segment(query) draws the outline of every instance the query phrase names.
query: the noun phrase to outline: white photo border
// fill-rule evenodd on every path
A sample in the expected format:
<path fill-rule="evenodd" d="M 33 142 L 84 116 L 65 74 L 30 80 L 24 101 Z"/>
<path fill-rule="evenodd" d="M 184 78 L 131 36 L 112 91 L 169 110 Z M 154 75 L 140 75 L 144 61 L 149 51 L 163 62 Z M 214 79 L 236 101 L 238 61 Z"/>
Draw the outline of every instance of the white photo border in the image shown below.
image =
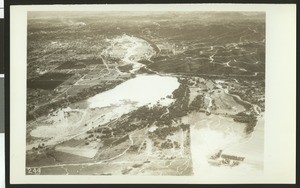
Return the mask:
<path fill-rule="evenodd" d="M 113 5 L 22 5 L 10 6 L 10 101 L 10 184 L 101 184 L 105 183 L 120 184 L 136 183 L 149 184 L 157 183 L 164 184 L 203 184 L 250 183 L 295 183 L 296 163 L 296 5 L 290 4 L 281 5 L 275 4 L 168 4 L 144 4 L 124 5 L 117 4 Z M 50 11 L 52 10 L 59 11 L 132 11 L 138 10 L 141 11 L 256 11 L 266 12 L 266 85 L 265 136 L 264 173 L 261 175 L 234 177 L 230 175 L 211 179 L 203 177 L 171 176 L 131 176 L 105 176 L 75 175 L 70 176 L 60 175 L 45 175 L 39 176 L 25 175 L 26 137 L 26 105 L 27 29 L 27 11 Z"/>

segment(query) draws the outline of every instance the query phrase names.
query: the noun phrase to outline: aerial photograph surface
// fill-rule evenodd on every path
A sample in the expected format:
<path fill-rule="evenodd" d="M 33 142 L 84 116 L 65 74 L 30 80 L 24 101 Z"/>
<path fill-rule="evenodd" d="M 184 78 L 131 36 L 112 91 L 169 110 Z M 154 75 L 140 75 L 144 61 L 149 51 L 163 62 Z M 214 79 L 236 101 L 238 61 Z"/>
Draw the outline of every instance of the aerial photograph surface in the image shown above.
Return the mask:
<path fill-rule="evenodd" d="M 26 164 L 25 171 L 27 175 L 89 175 L 108 176 L 112 175 L 159 176 L 189 176 L 210 177 L 228 173 L 241 175 L 264 173 L 264 122 L 265 98 L 265 12 L 207 12 L 201 11 L 179 12 L 150 12 L 128 11 L 118 12 L 82 11 L 78 12 L 66 11 L 28 11 L 27 24 L 27 74 L 26 139 Z"/>

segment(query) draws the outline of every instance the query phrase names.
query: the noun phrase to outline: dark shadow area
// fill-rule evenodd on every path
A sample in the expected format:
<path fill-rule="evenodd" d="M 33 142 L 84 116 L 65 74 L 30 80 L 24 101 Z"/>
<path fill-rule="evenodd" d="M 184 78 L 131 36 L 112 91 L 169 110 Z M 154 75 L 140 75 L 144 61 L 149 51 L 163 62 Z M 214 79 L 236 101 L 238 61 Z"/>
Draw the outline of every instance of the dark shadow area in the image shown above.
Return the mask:
<path fill-rule="evenodd" d="M 4 74 L 4 60 L 3 62 L 4 58 L 3 59 L 4 52 L 3 54 L 4 48 L 4 43 L 3 36 L 4 38 L 3 31 L 4 31 L 3 28 L 4 24 L 3 19 L 0 19 L 0 74 Z"/>
<path fill-rule="evenodd" d="M 4 79 L 2 78 L 0 78 L 0 133 L 4 133 Z"/>

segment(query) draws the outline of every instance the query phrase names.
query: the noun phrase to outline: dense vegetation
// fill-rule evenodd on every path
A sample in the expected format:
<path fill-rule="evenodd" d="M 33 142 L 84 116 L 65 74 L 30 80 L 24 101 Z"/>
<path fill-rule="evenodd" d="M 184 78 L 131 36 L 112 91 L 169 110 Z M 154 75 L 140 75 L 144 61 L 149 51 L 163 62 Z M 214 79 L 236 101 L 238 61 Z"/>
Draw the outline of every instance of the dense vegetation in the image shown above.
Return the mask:
<path fill-rule="evenodd" d="M 242 123 L 246 123 L 245 132 L 248 134 L 252 133 L 254 130 L 255 125 L 256 127 L 257 122 L 257 118 L 252 114 L 248 114 L 244 112 L 241 112 L 237 114 L 234 117 L 234 121 L 240 122 Z"/>

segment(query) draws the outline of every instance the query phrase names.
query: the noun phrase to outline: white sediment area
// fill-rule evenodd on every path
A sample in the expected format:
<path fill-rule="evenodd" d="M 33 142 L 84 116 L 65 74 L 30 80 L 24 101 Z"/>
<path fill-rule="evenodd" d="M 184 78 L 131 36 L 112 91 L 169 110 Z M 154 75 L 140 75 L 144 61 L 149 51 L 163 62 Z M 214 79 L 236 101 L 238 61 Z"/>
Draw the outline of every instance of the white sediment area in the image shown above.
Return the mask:
<path fill-rule="evenodd" d="M 155 56 L 155 51 L 148 42 L 144 40 L 137 37 L 125 35 L 126 34 L 123 35 L 115 38 L 111 40 L 110 39 L 111 45 L 102 53 L 106 55 L 122 60 L 123 64 L 130 64 L 134 67 L 132 68 L 134 69 L 129 72 L 133 73 L 141 68 L 142 67 L 146 65 L 137 62 L 140 60 L 145 59 L 150 59 L 154 54 Z"/>

